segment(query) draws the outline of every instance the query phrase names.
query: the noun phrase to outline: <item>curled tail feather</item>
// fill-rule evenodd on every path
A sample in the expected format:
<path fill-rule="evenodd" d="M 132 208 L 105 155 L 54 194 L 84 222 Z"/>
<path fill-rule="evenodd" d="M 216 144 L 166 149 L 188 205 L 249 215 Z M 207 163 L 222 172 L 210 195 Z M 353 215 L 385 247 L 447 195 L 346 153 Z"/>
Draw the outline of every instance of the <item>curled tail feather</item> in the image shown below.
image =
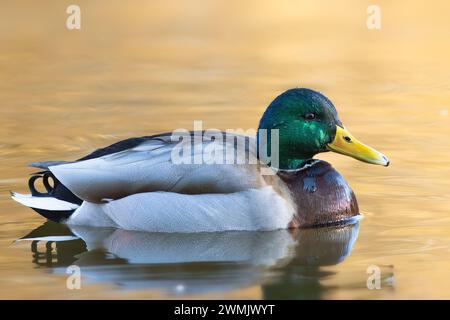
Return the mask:
<path fill-rule="evenodd" d="M 76 196 L 56 179 L 50 171 L 43 171 L 32 175 L 29 179 L 28 184 L 31 194 L 26 195 L 15 193 L 11 193 L 12 199 L 26 206 L 31 208 L 42 216 L 50 220 L 58 222 L 69 218 L 76 209 L 84 202 Z M 45 192 L 39 191 L 36 187 L 36 183 L 41 179 Z M 33 166 L 45 169 L 47 168 L 43 165 L 38 167 L 38 164 L 43 164 L 42 162 L 37 164 L 33 164 Z M 50 163 L 54 164 L 56 162 L 46 162 L 46 165 Z"/>

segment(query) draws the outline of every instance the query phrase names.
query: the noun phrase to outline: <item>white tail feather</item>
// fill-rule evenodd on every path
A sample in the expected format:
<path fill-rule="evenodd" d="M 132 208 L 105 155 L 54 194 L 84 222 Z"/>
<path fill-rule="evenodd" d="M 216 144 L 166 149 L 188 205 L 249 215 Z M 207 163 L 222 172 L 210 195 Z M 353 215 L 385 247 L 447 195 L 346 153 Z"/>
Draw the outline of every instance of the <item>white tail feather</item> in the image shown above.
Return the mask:
<path fill-rule="evenodd" d="M 79 239 L 79 237 L 75 236 L 42 236 L 44 237 L 39 237 L 23 238 L 15 240 L 18 242 L 23 241 L 46 241 L 59 242 L 75 240 Z"/>
<path fill-rule="evenodd" d="M 27 195 L 15 193 L 11 194 L 12 199 L 21 204 L 31 208 L 47 210 L 54 211 L 69 211 L 77 209 L 79 205 L 68 202 L 51 197 L 35 197 L 31 195 Z"/>

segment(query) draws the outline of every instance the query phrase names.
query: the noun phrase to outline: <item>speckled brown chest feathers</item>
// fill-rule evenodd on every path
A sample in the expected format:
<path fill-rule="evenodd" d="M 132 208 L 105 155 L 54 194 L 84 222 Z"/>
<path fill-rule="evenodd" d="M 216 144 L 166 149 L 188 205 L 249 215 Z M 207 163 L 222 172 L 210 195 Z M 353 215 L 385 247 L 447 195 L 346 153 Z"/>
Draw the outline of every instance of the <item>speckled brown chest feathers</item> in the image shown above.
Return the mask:
<path fill-rule="evenodd" d="M 356 198 L 351 188 L 342 176 L 328 163 L 324 161 L 317 160 L 299 170 L 293 171 L 279 170 L 278 175 L 287 186 L 296 205 L 297 211 L 289 226 L 291 228 L 304 227 L 315 227 L 343 223 L 355 218 L 359 215 L 359 210 Z"/>

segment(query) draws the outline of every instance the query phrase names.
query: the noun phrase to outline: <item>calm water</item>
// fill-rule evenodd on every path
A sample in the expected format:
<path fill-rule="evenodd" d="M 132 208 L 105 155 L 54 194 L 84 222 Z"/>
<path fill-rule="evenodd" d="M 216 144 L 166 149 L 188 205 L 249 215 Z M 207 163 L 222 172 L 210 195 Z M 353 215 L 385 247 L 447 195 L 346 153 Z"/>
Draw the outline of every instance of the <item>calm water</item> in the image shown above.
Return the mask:
<path fill-rule="evenodd" d="M 2 4 L 0 22 L 0 298 L 153 298 L 176 297 L 199 298 L 369 298 L 450 298 L 450 125 L 450 46 L 447 40 L 450 26 L 448 1 L 434 1 L 432 7 L 421 1 L 378 1 L 382 11 L 382 30 L 368 30 L 365 25 L 367 2 L 356 0 L 339 1 L 340 5 L 311 1 L 208 1 L 167 1 L 158 4 L 146 1 L 121 2 L 81 1 L 82 23 L 81 31 L 69 31 L 65 28 L 66 4 L 52 1 L 18 1 Z M 343 174 L 356 193 L 364 219 L 357 225 L 330 229 L 252 233 L 239 232 L 197 235 L 140 233 L 117 230 L 69 229 L 46 223 L 39 215 L 9 200 L 9 189 L 25 193 L 27 175 L 32 172 L 25 164 L 39 160 L 70 160 L 123 138 L 192 127 L 193 120 L 202 120 L 207 128 L 255 128 L 264 109 L 275 96 L 286 89 L 301 85 L 322 91 L 334 101 L 344 123 L 356 136 L 389 156 L 392 164 L 388 168 L 372 166 L 338 155 L 321 155 Z M 77 234 L 81 239 L 49 244 L 15 240 L 25 236 L 58 235 Z M 82 290 L 66 290 L 66 267 L 72 264 L 82 266 Z M 380 290 L 367 290 L 367 269 L 370 265 L 380 266 L 382 286 Z"/>

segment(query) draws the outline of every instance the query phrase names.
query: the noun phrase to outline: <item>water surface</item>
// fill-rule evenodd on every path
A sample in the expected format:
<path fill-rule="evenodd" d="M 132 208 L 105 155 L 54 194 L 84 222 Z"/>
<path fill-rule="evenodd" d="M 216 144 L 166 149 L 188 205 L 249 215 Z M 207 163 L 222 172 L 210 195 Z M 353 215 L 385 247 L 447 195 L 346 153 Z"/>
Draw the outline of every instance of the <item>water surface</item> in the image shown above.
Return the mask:
<path fill-rule="evenodd" d="M 348 0 L 325 4 L 319 1 L 208 1 L 167 1 L 159 3 L 144 1 L 120 2 L 79 1 L 82 11 L 82 30 L 69 32 L 65 27 L 66 4 L 52 1 L 18 1 L 2 4 L 0 21 L 0 298 L 154 298 L 173 297 L 202 298 L 369 298 L 450 298 L 450 170 L 449 163 L 450 47 L 448 40 L 450 3 L 435 0 L 432 7 L 421 1 L 378 1 L 382 10 L 382 28 L 378 31 L 366 29 L 367 1 Z M 191 129 L 193 120 L 203 120 L 206 128 L 255 128 L 264 109 L 278 93 L 295 86 L 309 87 L 325 93 L 335 104 L 344 123 L 356 137 L 388 155 L 391 161 L 389 168 L 368 165 L 339 155 L 324 154 L 318 157 L 329 161 L 346 178 L 356 193 L 364 219 L 356 226 L 295 232 L 279 231 L 267 233 L 232 233 L 191 236 L 143 234 L 111 230 L 99 232 L 62 229 L 46 225 L 40 216 L 9 200 L 9 190 L 26 192 L 27 175 L 33 171 L 25 166 L 30 161 L 76 159 L 97 148 L 127 137 L 145 135 L 180 128 Z M 16 241 L 38 228 L 37 232 L 75 232 L 81 239 L 46 245 L 42 240 L 33 249 L 31 241 Z M 85 271 L 82 290 L 67 290 L 65 268 L 72 263 L 79 263 Z M 381 290 L 367 290 L 367 270 L 370 265 L 378 265 L 383 273 Z"/>

